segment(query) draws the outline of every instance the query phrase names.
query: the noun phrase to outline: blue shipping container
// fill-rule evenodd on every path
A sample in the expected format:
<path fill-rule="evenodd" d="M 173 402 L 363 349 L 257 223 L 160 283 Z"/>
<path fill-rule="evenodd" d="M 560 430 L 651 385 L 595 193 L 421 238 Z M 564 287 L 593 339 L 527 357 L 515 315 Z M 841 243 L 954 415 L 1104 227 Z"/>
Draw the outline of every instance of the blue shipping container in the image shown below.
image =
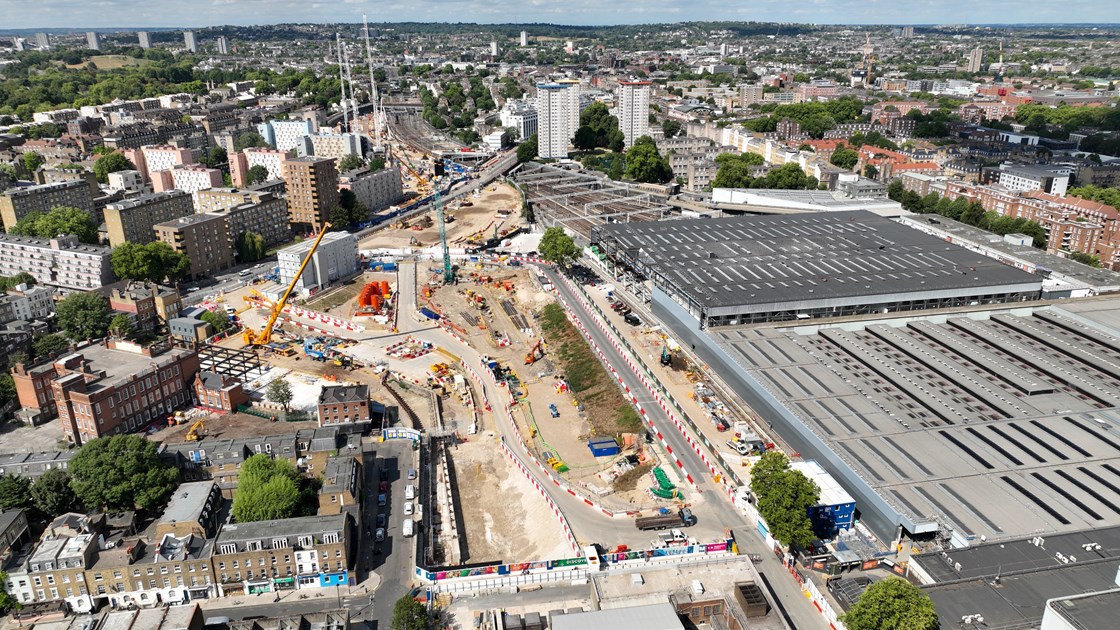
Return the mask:
<path fill-rule="evenodd" d="M 426 317 L 433 320 L 437 320 L 441 319 L 441 316 L 433 311 L 425 307 L 419 309 L 420 313 Z"/>
<path fill-rule="evenodd" d="M 597 439 L 588 440 L 588 446 L 594 457 L 600 457 L 617 455 L 621 451 L 616 441 L 612 439 L 602 438 Z"/>

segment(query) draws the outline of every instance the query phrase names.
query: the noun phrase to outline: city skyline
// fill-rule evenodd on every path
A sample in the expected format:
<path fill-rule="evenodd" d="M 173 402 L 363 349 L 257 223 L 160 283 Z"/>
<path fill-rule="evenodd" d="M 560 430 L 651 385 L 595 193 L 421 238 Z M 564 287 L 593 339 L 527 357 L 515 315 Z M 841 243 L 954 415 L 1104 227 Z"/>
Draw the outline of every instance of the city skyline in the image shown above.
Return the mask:
<path fill-rule="evenodd" d="M 951 0 L 935 4 L 907 0 L 885 5 L 850 0 L 818 0 L 798 6 L 771 0 L 760 0 L 747 7 L 735 8 L 707 0 L 687 4 L 668 0 L 652 0 L 641 5 L 622 6 L 602 0 L 576 0 L 560 5 L 534 0 L 528 3 L 505 0 L 484 3 L 476 0 L 418 0 L 414 2 L 395 0 L 375 6 L 353 0 L 336 4 L 295 2 L 290 0 L 211 0 L 208 11 L 200 12 L 196 5 L 154 5 L 136 0 L 103 0 L 95 13 L 76 0 L 47 0 L 37 3 L 19 3 L 3 0 L 7 29 L 58 28 L 192 28 L 227 25 L 237 26 L 282 23 L 360 22 L 362 13 L 375 9 L 371 22 L 443 22 L 452 14 L 461 22 L 485 24 L 514 23 L 541 23 L 602 26 L 606 25 L 655 24 L 698 21 L 751 21 L 849 25 L 876 24 L 1105 24 L 1117 22 L 1110 3 L 1100 0 L 1073 0 L 1059 5 L 1038 3 L 1028 8 L 1006 1 L 978 4 Z"/>

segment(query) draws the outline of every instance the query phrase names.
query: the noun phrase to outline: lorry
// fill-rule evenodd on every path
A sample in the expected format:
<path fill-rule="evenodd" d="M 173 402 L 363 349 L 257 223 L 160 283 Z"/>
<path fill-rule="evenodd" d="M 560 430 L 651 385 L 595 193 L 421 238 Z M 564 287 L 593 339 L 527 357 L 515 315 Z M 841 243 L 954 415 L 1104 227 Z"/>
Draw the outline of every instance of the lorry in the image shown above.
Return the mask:
<path fill-rule="evenodd" d="M 660 530 L 670 528 L 683 526 L 687 527 L 696 524 L 696 518 L 689 508 L 682 508 L 675 513 L 667 510 L 663 514 L 659 514 L 654 516 L 641 517 L 635 518 L 635 524 L 638 530 Z"/>

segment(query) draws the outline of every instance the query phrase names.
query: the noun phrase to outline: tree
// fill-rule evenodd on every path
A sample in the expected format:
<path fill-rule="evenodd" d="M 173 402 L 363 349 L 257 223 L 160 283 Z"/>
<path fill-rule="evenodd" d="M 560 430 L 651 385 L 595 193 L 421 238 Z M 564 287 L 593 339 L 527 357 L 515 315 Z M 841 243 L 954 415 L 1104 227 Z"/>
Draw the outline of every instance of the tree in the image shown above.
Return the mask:
<path fill-rule="evenodd" d="M 517 158 L 519 163 L 529 162 L 538 156 L 538 135 L 534 133 L 525 141 L 518 145 L 516 152 Z"/>
<path fill-rule="evenodd" d="M 269 171 L 265 166 L 257 164 L 249 168 L 246 174 L 246 182 L 249 186 L 262 182 L 267 181 L 269 177 Z"/>
<path fill-rule="evenodd" d="M 22 608 L 21 604 L 7 592 L 7 582 L 8 574 L 4 572 L 0 572 L 0 615 L 5 614 L 11 610 L 18 610 Z"/>
<path fill-rule="evenodd" d="M 240 523 L 291 518 L 299 515 L 303 496 L 300 485 L 302 480 L 300 474 L 291 463 L 283 459 L 274 459 L 266 454 L 258 454 L 249 458 L 243 463 L 238 476 L 238 484 L 233 503 L 232 510 L 235 521 Z"/>
<path fill-rule="evenodd" d="M 230 323 L 229 317 L 224 313 L 208 310 L 199 316 L 201 320 L 210 324 L 216 333 L 220 333 L 225 331 L 229 327 Z"/>
<path fill-rule="evenodd" d="M 93 171 L 98 182 L 104 184 L 108 183 L 108 174 L 124 170 L 135 170 L 136 166 L 121 153 L 117 152 L 102 155 L 93 163 Z"/>
<path fill-rule="evenodd" d="M 431 624 L 431 619 L 424 604 L 415 600 L 411 595 L 407 594 L 396 601 L 390 625 L 391 630 L 427 630 Z"/>
<path fill-rule="evenodd" d="M 53 518 L 65 513 L 79 510 L 77 498 L 70 485 L 70 474 L 64 470 L 55 468 L 47 471 L 38 477 L 32 485 L 30 491 L 34 506 L 50 518 Z"/>
<path fill-rule="evenodd" d="M 543 259 L 563 267 L 569 266 L 580 254 L 580 250 L 572 238 L 561 227 L 555 226 L 547 229 L 539 242 L 539 250 Z"/>
<path fill-rule="evenodd" d="M 38 359 L 51 357 L 68 348 L 70 343 L 65 336 L 59 333 L 38 333 L 33 337 L 32 344 L 32 359 Z"/>
<path fill-rule="evenodd" d="M 270 383 L 267 389 L 267 396 L 269 401 L 279 404 L 283 406 L 285 412 L 289 412 L 289 406 L 293 397 L 291 386 L 284 378 L 277 378 Z"/>
<path fill-rule="evenodd" d="M 331 228 L 332 231 L 346 231 L 351 222 L 350 219 L 350 211 L 340 205 L 330 210 L 328 214 L 328 219 L 332 227 Z"/>
<path fill-rule="evenodd" d="M 385 168 L 386 162 L 383 157 L 378 156 L 371 159 L 369 164 L 371 172 L 376 172 L 381 170 Z"/>
<path fill-rule="evenodd" d="M 12 227 L 11 233 L 47 239 L 51 239 L 63 234 L 74 235 L 83 243 L 97 244 L 98 240 L 97 227 L 89 213 L 78 208 L 63 206 L 57 206 L 46 212 L 35 211 L 24 216 Z"/>
<path fill-rule="evenodd" d="M 591 127 L 585 125 L 578 128 L 573 139 L 573 145 L 578 149 L 582 151 L 589 151 L 596 148 L 597 136 L 595 132 Z"/>
<path fill-rule="evenodd" d="M 77 498 L 87 509 L 95 511 L 141 509 L 152 512 L 164 503 L 178 485 L 178 471 L 174 466 L 160 458 L 155 443 L 137 435 L 116 435 L 94 439 L 85 444 L 70 462 L 71 487 Z"/>
<path fill-rule="evenodd" d="M 361 156 L 354 154 L 347 154 L 340 159 L 337 163 L 337 168 L 340 173 L 344 173 L 366 166 L 366 163 Z"/>
<path fill-rule="evenodd" d="M 897 179 L 892 179 L 888 185 L 888 198 L 901 203 L 904 192 L 905 192 L 903 183 Z"/>
<path fill-rule="evenodd" d="M 755 495 L 760 513 L 768 525 L 774 538 L 790 546 L 803 547 L 811 543 L 815 538 L 807 512 L 819 499 L 819 488 L 799 471 L 789 469 L 789 459 L 781 452 L 772 451 L 763 455 L 751 471 L 751 491 Z"/>
<path fill-rule="evenodd" d="M 263 147 L 269 146 L 263 137 L 258 133 L 253 131 L 249 131 L 239 135 L 235 140 L 235 150 L 240 152 L 248 148 Z"/>
<path fill-rule="evenodd" d="M 719 167 L 716 176 L 710 185 L 714 188 L 749 188 L 754 179 L 755 168 L 764 164 L 763 156 L 753 153 L 744 153 L 740 154 L 726 153 L 716 157 L 715 161 Z"/>
<path fill-rule="evenodd" d="M 24 169 L 27 173 L 33 173 L 39 169 L 43 165 L 44 161 L 43 157 L 37 153 L 32 151 L 22 153 L 22 161 Z"/>
<path fill-rule="evenodd" d="M 1096 268 L 1100 268 L 1100 261 L 1098 256 L 1082 252 L 1071 252 L 1068 256 L 1068 258 L 1077 262 Z"/>
<path fill-rule="evenodd" d="M 33 286 L 37 284 L 37 280 L 29 272 L 20 272 L 12 276 L 0 276 L 0 292 L 6 292 L 21 284 L 26 284 L 29 286 Z"/>
<path fill-rule="evenodd" d="M 174 283 L 187 276 L 190 268 L 190 260 L 184 253 L 174 251 L 168 243 L 156 241 L 148 244 L 124 243 L 113 250 L 111 260 L 113 271 L 119 278 L 158 283 L 169 282 Z"/>
<path fill-rule="evenodd" d="M 680 122 L 672 119 L 667 119 L 660 124 L 665 138 L 673 138 L 682 132 L 682 126 Z"/>
<path fill-rule="evenodd" d="M 863 171 L 863 176 L 867 178 L 874 179 L 878 177 L 879 171 L 877 167 L 871 164 L 865 164 Z"/>
<path fill-rule="evenodd" d="M 200 162 L 211 168 L 216 168 L 228 162 L 228 154 L 225 148 L 219 147 L 212 147 L 205 156 L 200 159 Z"/>
<path fill-rule="evenodd" d="M 830 158 L 830 163 L 846 170 L 851 170 L 859 160 L 859 156 L 858 152 L 845 146 L 841 146 L 836 149 Z"/>
<path fill-rule="evenodd" d="M 7 474 L 0 476 L 0 510 L 27 509 L 31 508 L 30 480 L 26 477 Z"/>
<path fill-rule="evenodd" d="M 107 332 L 113 337 L 121 339 L 126 339 L 131 338 L 135 331 L 131 319 L 126 315 L 122 313 L 113 316 L 110 321 Z"/>
<path fill-rule="evenodd" d="M 626 176 L 633 180 L 646 183 L 664 183 L 670 181 L 672 177 L 672 171 L 667 158 L 662 157 L 651 136 L 640 136 L 626 154 Z"/>
<path fill-rule="evenodd" d="M 56 315 L 59 326 L 72 341 L 81 341 L 89 339 L 99 339 L 105 336 L 110 324 L 110 312 L 107 302 L 103 296 L 92 292 L 76 292 L 69 295 L 58 303 L 56 310 Z"/>
<path fill-rule="evenodd" d="M 9 402 L 17 398 L 17 393 L 15 389 L 14 379 L 10 373 L 6 371 L 0 374 L 0 406 L 6 405 Z M 9 365 L 14 365 L 26 361 L 14 356 L 9 355 L 8 361 Z"/>
<path fill-rule="evenodd" d="M 239 234 L 235 242 L 235 247 L 238 257 L 241 262 L 255 262 L 263 257 L 266 249 L 264 239 L 262 235 L 250 231 L 246 231 Z"/>
<path fill-rule="evenodd" d="M 939 620 L 933 604 L 928 595 L 916 586 L 901 578 L 889 577 L 881 581 L 871 584 L 859 597 L 846 614 L 839 618 L 849 630 L 933 630 L 939 627 Z"/>

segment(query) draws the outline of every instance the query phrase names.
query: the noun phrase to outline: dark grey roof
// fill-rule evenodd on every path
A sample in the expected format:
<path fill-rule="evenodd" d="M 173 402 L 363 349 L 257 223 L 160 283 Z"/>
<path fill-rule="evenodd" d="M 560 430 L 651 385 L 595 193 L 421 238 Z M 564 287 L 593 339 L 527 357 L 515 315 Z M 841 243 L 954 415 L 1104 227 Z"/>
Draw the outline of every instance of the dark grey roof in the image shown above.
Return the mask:
<path fill-rule="evenodd" d="M 971 289 L 993 293 L 996 287 L 1041 287 L 1041 278 L 865 211 L 836 211 L 802 214 L 607 224 L 597 229 L 603 240 L 612 239 L 636 259 L 639 250 L 642 261 L 666 281 L 704 307 L 783 303 Z"/>
<path fill-rule="evenodd" d="M 324 386 L 321 391 L 319 398 L 319 404 L 332 404 L 352 402 L 369 402 L 369 389 L 368 385 L 360 384 L 362 385 L 348 385 Z"/>
<path fill-rule="evenodd" d="M 224 389 L 225 385 L 222 376 L 216 372 L 208 371 L 203 371 L 198 375 L 203 385 L 207 390 L 218 391 Z"/>
<path fill-rule="evenodd" d="M 1059 597 L 1048 602 L 1048 606 L 1068 622 L 1071 627 L 1078 628 L 1102 628 L 1115 627 L 1117 623 L 1117 613 L 1120 609 L 1120 587 L 1105 591 L 1070 597 Z"/>

